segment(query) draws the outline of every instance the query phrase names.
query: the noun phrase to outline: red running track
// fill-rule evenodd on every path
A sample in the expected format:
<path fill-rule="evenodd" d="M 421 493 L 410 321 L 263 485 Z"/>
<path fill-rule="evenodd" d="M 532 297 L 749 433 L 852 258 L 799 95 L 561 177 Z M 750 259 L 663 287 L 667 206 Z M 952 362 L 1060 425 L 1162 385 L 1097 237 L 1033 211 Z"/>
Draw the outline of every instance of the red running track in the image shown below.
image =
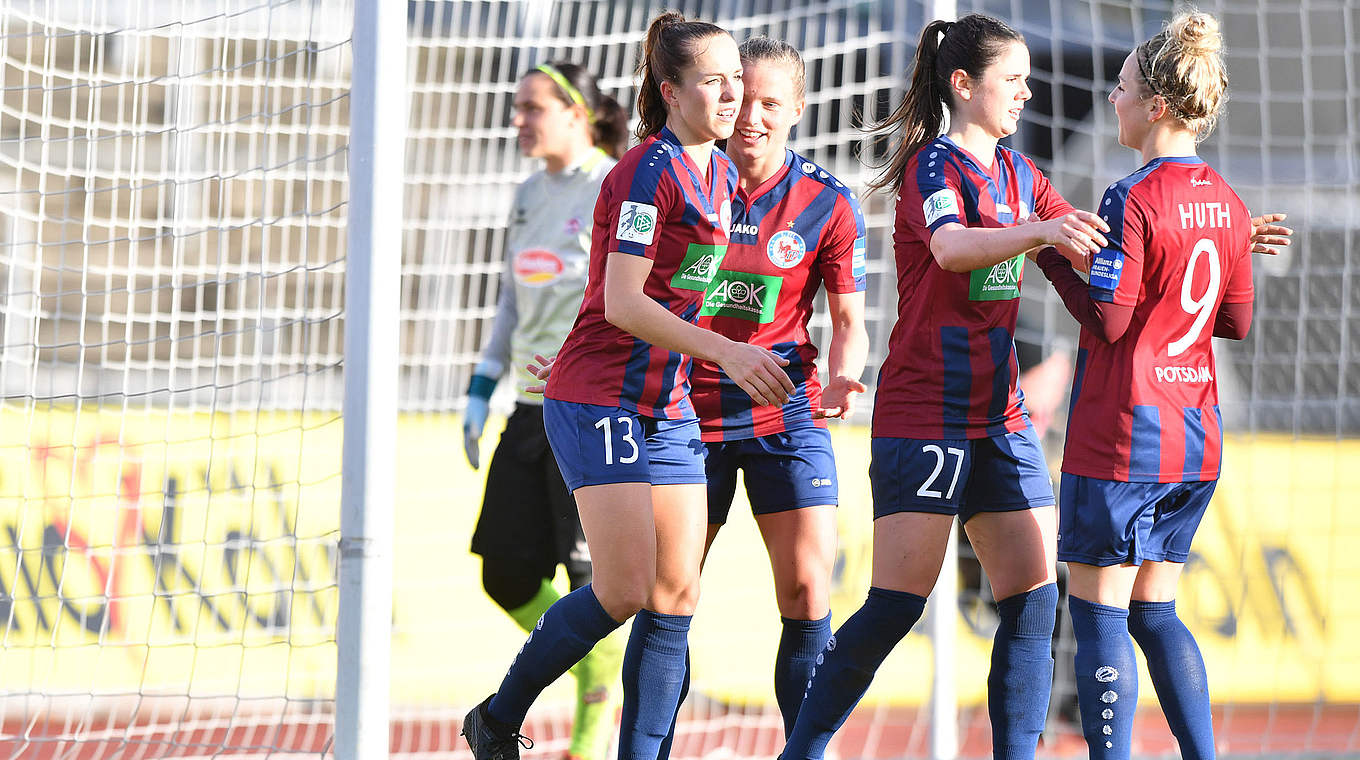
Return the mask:
<path fill-rule="evenodd" d="M 199 720 L 161 726 L 100 724 L 80 729 L 63 721 L 7 720 L 0 730 L 0 760 L 138 760 L 142 758 L 261 757 L 328 757 L 332 737 L 331 716 L 319 713 L 276 722 L 259 715 L 236 721 Z M 1360 705 L 1252 706 L 1215 707 L 1215 730 L 1220 754 L 1241 757 L 1323 757 L 1360 756 Z M 704 703 L 701 716 L 686 706 L 672 756 L 677 760 L 711 757 L 776 757 L 783 735 L 777 717 L 764 710 L 726 709 L 715 703 Z M 839 760 L 892 760 L 930 756 L 928 720 L 916 709 L 866 707 L 856 712 L 831 745 Z M 459 720 L 454 717 L 394 721 L 391 742 L 393 757 L 469 759 L 467 747 L 458 736 Z M 1135 726 L 1134 756 L 1140 758 L 1177 757 L 1175 743 L 1159 709 L 1140 709 Z M 990 733 L 985 708 L 969 708 L 960 713 L 960 758 L 990 757 Z M 565 748 L 564 720 L 531 721 L 524 730 L 538 741 L 535 749 L 523 753 L 526 760 L 561 760 Z M 1086 758 L 1086 748 L 1075 725 L 1053 724 L 1039 749 L 1039 758 Z M 78 731 L 88 734 L 97 729 L 99 738 L 75 742 L 68 739 Z"/>

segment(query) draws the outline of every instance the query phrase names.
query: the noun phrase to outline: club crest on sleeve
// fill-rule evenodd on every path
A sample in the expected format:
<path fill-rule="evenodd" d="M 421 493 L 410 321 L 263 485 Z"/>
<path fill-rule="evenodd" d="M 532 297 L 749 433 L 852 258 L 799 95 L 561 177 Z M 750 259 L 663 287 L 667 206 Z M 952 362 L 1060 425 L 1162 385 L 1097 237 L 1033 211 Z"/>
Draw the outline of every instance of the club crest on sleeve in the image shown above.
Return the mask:
<path fill-rule="evenodd" d="M 783 230 L 772 235 L 767 244 L 767 256 L 774 265 L 782 269 L 789 269 L 800 263 L 804 256 L 807 249 L 805 241 L 798 233 L 791 230 Z"/>
<path fill-rule="evenodd" d="M 956 194 L 949 187 L 935 192 L 926 199 L 923 205 L 923 209 L 927 226 L 946 216 L 953 215 L 958 216 L 960 213 Z"/>
<path fill-rule="evenodd" d="M 616 238 L 620 241 L 632 242 L 648 245 L 652 245 L 657 219 L 657 208 L 653 205 L 624 201 L 620 206 L 619 220 L 616 232 Z"/>

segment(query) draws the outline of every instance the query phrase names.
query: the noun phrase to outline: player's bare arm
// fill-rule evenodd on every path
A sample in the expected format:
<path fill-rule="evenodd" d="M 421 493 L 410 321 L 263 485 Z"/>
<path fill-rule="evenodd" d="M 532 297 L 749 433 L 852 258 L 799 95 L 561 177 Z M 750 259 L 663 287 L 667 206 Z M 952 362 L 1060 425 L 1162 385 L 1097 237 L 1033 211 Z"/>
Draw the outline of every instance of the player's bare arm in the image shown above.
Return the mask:
<path fill-rule="evenodd" d="M 942 269 L 953 272 L 967 272 L 994 265 L 1039 246 L 1054 245 L 1069 258 L 1084 258 L 1097 252 L 1108 243 L 1103 233 L 1110 231 L 1107 223 L 1096 214 L 1086 211 L 1077 210 L 1051 220 L 1000 228 L 971 228 L 955 223 L 944 224 L 931 236 L 930 251 Z"/>
<path fill-rule="evenodd" d="M 868 389 L 859 379 L 867 360 L 869 342 L 864 323 L 865 292 L 835 293 L 828 291 L 827 296 L 832 325 L 832 335 L 828 351 L 828 381 L 822 391 L 821 408 L 812 412 L 815 418 L 846 418 L 853 413 L 856 397 Z"/>
<path fill-rule="evenodd" d="M 612 324 L 656 346 L 719 364 L 727 375 L 757 402 L 763 405 L 783 405 L 795 389 L 786 372 L 780 368 L 789 362 L 763 348 L 730 340 L 710 331 L 691 324 L 672 313 L 644 293 L 643 286 L 653 265 L 649 259 L 614 251 L 607 259 L 604 290 L 605 318 Z"/>

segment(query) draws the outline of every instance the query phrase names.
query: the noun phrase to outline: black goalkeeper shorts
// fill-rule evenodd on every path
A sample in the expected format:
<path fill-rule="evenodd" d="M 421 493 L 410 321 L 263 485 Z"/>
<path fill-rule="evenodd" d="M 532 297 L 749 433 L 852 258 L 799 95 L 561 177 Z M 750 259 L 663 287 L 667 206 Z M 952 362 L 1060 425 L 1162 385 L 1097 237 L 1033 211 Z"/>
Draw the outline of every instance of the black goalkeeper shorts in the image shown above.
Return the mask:
<path fill-rule="evenodd" d="M 571 575 L 589 574 L 589 555 L 575 503 L 564 482 L 544 432 L 542 406 L 518 403 L 509 419 L 489 465 L 483 504 L 471 544 L 471 551 L 478 555 L 517 562 L 536 569 L 540 577 L 553 578 L 558 564 L 565 565 Z"/>

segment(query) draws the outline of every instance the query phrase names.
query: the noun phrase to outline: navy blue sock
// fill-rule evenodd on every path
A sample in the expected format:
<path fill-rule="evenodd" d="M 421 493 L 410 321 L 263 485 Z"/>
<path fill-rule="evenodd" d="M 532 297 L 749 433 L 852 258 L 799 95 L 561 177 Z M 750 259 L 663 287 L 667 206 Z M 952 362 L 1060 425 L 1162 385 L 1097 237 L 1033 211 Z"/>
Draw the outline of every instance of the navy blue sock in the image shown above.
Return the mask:
<path fill-rule="evenodd" d="M 1193 636 L 1177 615 L 1174 600 L 1166 602 L 1131 602 L 1128 625 L 1129 631 L 1145 655 L 1151 679 L 1170 728 L 1178 741 L 1182 756 L 1187 760 L 1209 760 L 1215 757 L 1215 750 L 1208 684 L 1204 660 Z"/>
<path fill-rule="evenodd" d="M 877 669 L 899 641 L 907 634 L 922 614 L 926 600 L 915 594 L 871 587 L 866 602 L 829 639 L 822 653 L 816 658 L 812 678 L 782 756 L 782 760 L 818 760 L 823 757 L 827 744 L 852 711 L 867 690 Z"/>
<path fill-rule="evenodd" d="M 1138 695 L 1137 672 L 1132 640 L 1128 636 L 1128 610 L 1086 601 L 1069 595 L 1069 607 L 1076 644 L 1075 675 L 1083 733 L 1087 742 L 1090 760 L 1126 760 L 1130 757 L 1132 730 Z"/>
<path fill-rule="evenodd" d="M 487 710 L 492 718 L 517 729 L 522 724 L 531 704 L 542 691 L 586 655 L 598 641 L 620 626 L 601 606 L 589 584 L 566 595 L 551 605 L 541 618 L 511 665 L 499 689 L 489 702 Z"/>
<path fill-rule="evenodd" d="M 657 760 L 667 760 L 670 755 L 678 722 L 678 714 L 689 691 L 691 683 L 691 664 L 690 653 L 687 646 L 685 654 L 685 672 L 675 710 L 670 727 L 658 750 Z"/>
<path fill-rule="evenodd" d="M 675 720 L 680 693 L 687 674 L 686 660 L 687 638 L 692 616 L 663 614 L 644 609 L 636 614 L 623 661 L 623 682 L 624 694 L 619 742 L 619 760 L 656 760 L 662 743 Z"/>
<path fill-rule="evenodd" d="M 1048 584 L 1035 589 L 1011 596 L 997 602 L 1000 622 L 994 638 L 988 682 L 988 706 L 993 736 L 993 757 L 999 759 L 1034 758 L 1039 738 L 1045 726 L 1053 674 L 1052 641 L 1058 595 L 1056 584 Z"/>
<path fill-rule="evenodd" d="M 775 697 L 781 713 L 786 740 L 791 733 L 818 655 L 824 647 L 831 634 L 830 613 L 818 620 L 803 620 L 781 617 L 782 631 L 775 659 L 774 680 Z"/>

